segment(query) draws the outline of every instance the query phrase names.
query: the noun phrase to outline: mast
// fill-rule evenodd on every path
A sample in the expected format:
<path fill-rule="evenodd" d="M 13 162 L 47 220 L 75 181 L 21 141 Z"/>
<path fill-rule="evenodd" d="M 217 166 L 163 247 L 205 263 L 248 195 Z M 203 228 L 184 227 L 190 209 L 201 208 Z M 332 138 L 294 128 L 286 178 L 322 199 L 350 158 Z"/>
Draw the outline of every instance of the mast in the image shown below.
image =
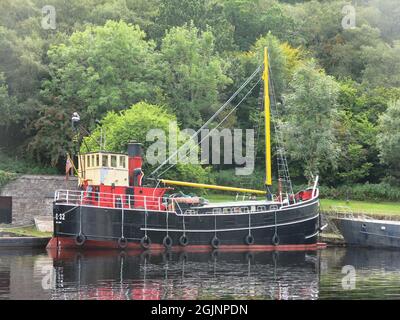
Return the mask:
<path fill-rule="evenodd" d="M 271 166 L 271 147 L 270 124 L 270 108 L 269 85 L 269 73 L 268 54 L 268 50 L 265 46 L 264 51 L 264 70 L 263 74 L 264 86 L 264 105 L 265 127 L 265 149 L 266 153 L 265 172 L 266 179 L 265 180 L 265 184 L 268 186 L 272 185 Z"/>

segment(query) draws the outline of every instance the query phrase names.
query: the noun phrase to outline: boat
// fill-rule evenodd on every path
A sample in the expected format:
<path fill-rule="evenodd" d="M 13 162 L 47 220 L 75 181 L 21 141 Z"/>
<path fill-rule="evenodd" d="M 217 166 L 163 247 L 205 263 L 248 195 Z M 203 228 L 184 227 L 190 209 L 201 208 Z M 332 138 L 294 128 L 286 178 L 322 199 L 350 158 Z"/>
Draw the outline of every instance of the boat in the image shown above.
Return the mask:
<path fill-rule="evenodd" d="M 383 220 L 375 219 L 366 216 L 356 217 L 352 215 L 348 215 L 343 217 L 338 217 L 333 219 L 335 224 L 341 233 L 347 245 L 365 247 L 388 248 L 400 248 L 400 221 Z"/>
<path fill-rule="evenodd" d="M 318 235 L 322 229 L 320 220 L 318 178 L 306 189 L 294 194 L 284 151 L 282 144 L 278 144 L 278 194 L 274 195 L 269 191 L 272 184 L 271 143 L 270 131 L 272 111 L 270 95 L 274 99 L 270 85 L 270 68 L 268 62 L 268 49 L 264 49 L 264 61 L 235 93 L 198 131 L 213 121 L 216 117 L 251 80 L 259 76 L 258 83 L 263 79 L 262 98 L 264 108 L 266 160 L 265 165 L 265 185 L 263 190 L 251 189 L 168 180 L 155 175 L 168 159 L 149 175 L 157 179 L 143 179 L 143 170 L 142 145 L 137 142 L 129 143 L 125 154 L 102 151 L 78 154 L 78 174 L 80 190 L 57 190 L 54 197 L 53 208 L 54 234 L 47 248 L 98 248 L 158 250 L 312 250 L 321 248 L 325 245 L 318 243 Z M 252 195 L 249 200 L 215 203 L 211 203 L 200 197 L 190 196 L 175 192 L 171 186 L 181 186 L 195 188 L 203 188 L 248 194 Z M 79 121 L 79 115 L 74 114 L 75 121 Z M 254 199 L 255 194 L 262 198 Z"/>

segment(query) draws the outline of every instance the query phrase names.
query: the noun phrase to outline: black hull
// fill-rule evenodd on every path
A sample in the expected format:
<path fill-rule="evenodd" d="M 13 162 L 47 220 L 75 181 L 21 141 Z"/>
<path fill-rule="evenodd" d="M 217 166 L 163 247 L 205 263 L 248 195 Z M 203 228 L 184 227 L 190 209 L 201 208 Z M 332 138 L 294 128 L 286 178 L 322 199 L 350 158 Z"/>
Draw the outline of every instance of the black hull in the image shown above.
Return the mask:
<path fill-rule="evenodd" d="M 109 208 L 86 206 L 77 206 L 62 204 L 54 204 L 54 238 L 73 239 L 78 246 L 86 246 L 90 243 L 95 246 L 102 247 L 132 247 L 140 245 L 143 238 L 150 239 L 152 247 L 189 246 L 211 246 L 215 248 L 229 246 L 272 246 L 311 245 L 316 244 L 318 239 L 319 221 L 319 203 L 317 198 L 273 211 L 227 214 L 179 214 L 174 212 L 156 211 L 150 211 L 146 212 L 142 209 L 131 210 L 118 208 Z M 168 246 L 164 245 L 167 235 L 171 240 Z M 182 235 L 186 236 L 187 243 L 182 244 Z M 77 235 L 81 235 L 80 241 L 76 241 Z M 216 242 L 212 242 L 212 238 L 218 238 Z M 123 237 L 123 242 L 117 242 Z M 81 241 L 83 236 L 85 241 Z M 247 237 L 250 233 L 251 237 Z"/>
<path fill-rule="evenodd" d="M 393 221 L 377 220 L 350 218 L 340 218 L 335 220 L 338 228 L 344 237 L 346 244 L 354 246 L 385 248 L 400 248 L 400 223 Z"/>

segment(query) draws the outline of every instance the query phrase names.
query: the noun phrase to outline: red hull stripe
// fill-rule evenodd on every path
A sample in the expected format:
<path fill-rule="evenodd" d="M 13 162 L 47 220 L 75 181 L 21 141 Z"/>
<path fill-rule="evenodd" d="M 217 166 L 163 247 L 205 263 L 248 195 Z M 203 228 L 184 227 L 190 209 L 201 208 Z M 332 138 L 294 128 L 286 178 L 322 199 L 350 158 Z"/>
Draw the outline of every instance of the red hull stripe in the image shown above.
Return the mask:
<path fill-rule="evenodd" d="M 326 248 L 326 243 L 317 243 L 315 244 L 306 244 L 278 245 L 277 246 L 271 245 L 220 245 L 218 249 L 220 251 L 275 251 L 293 251 L 316 250 Z M 59 248 L 70 249 L 84 248 L 91 249 L 120 249 L 117 242 L 109 241 L 87 240 L 81 247 L 76 244 L 74 238 L 62 237 L 53 237 L 49 242 L 46 249 L 55 249 Z M 187 251 L 200 252 L 213 250 L 212 245 L 189 245 L 187 246 L 173 246 L 170 251 Z M 141 245 L 135 242 L 129 242 L 125 250 L 142 250 Z M 159 244 L 152 244 L 149 249 L 151 251 L 164 251 L 165 249 L 163 245 Z"/>

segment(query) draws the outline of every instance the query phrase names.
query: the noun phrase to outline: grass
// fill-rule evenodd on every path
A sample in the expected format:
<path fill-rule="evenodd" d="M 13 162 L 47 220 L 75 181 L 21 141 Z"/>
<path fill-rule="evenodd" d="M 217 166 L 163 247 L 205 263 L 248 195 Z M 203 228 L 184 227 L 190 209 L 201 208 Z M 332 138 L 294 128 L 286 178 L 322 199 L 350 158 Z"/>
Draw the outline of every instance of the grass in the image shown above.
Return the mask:
<path fill-rule="evenodd" d="M 29 226 L 27 227 L 18 227 L 12 228 L 8 227 L 2 228 L 0 226 L 0 231 L 5 232 L 9 232 L 16 235 L 34 237 L 51 237 L 53 233 L 47 232 L 41 232 L 37 230 L 35 226 Z"/>
<path fill-rule="evenodd" d="M 345 200 L 341 200 L 321 199 L 321 206 L 322 210 L 327 211 L 331 211 L 335 210 L 335 207 L 340 207 L 342 206 L 349 207 L 353 213 L 358 213 L 378 215 L 400 215 L 400 202 L 378 202 L 356 201 L 352 201 L 346 202 Z M 235 196 L 231 195 L 217 194 L 211 194 L 204 197 L 211 202 L 235 201 Z M 258 199 L 262 199 L 262 197 L 258 197 Z"/>
<path fill-rule="evenodd" d="M 356 201 L 350 200 L 352 201 L 347 202 L 343 200 L 339 200 L 321 199 L 321 206 L 322 210 L 327 211 L 332 211 L 335 207 L 342 206 L 349 207 L 353 213 L 359 213 L 381 215 L 400 215 L 400 203 L 396 202 L 379 202 Z"/>

